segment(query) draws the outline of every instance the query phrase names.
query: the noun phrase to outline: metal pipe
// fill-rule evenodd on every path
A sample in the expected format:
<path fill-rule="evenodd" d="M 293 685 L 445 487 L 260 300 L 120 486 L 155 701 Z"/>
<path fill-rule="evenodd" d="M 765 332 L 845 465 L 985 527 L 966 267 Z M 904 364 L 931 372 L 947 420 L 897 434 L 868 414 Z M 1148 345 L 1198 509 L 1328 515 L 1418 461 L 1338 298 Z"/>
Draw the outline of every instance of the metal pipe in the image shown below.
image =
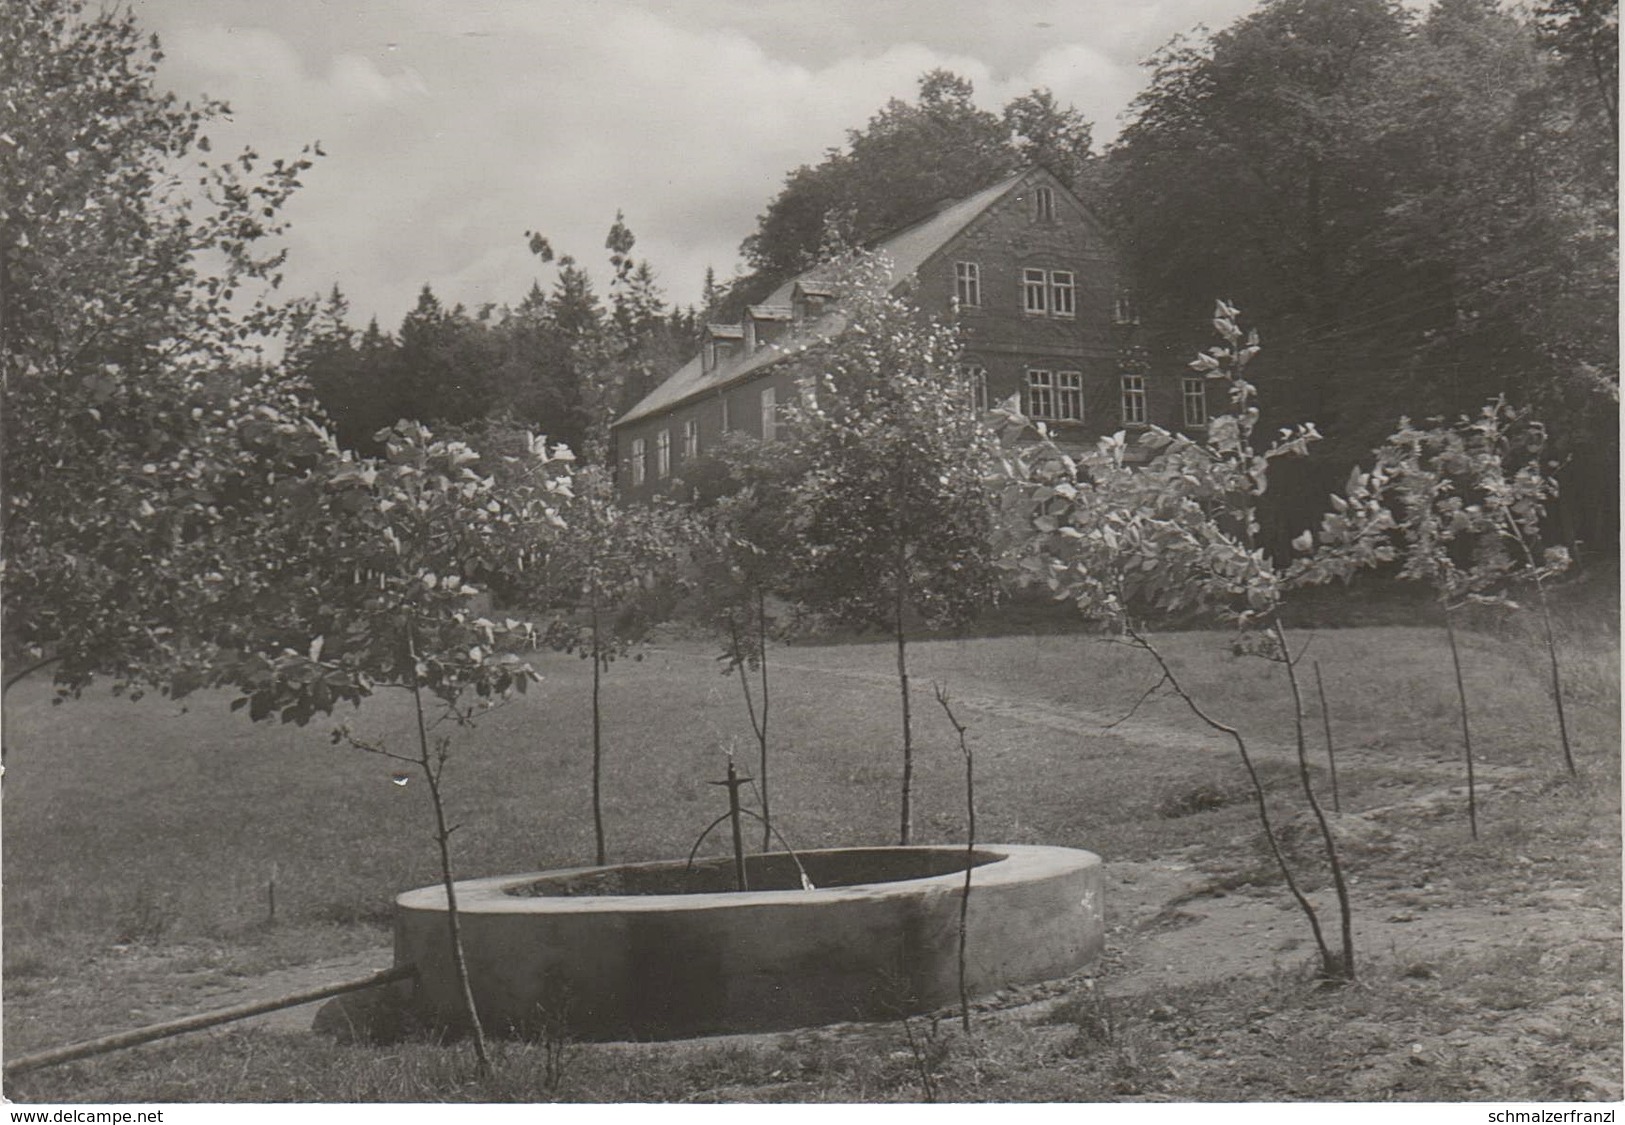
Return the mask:
<path fill-rule="evenodd" d="M 3 1070 L 6 1076 L 60 1064 L 242 1019 L 416 976 L 417 970 L 413 963 L 393 967 L 362 978 L 285 995 L 271 1000 L 258 1001 L 190 1016 L 42 1051 L 5 1062 Z"/>

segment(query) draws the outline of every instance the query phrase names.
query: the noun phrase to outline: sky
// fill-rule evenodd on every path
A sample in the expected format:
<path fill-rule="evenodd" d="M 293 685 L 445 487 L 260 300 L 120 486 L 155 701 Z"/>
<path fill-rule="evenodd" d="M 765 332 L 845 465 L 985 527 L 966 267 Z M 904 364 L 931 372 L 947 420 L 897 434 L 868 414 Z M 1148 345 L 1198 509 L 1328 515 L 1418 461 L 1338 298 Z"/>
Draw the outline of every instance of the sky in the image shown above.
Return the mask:
<path fill-rule="evenodd" d="M 445 302 L 515 304 L 536 280 L 549 287 L 555 273 L 527 251 L 525 232 L 537 230 L 607 284 L 606 235 L 619 209 L 673 303 L 697 302 L 708 265 L 724 280 L 741 268 L 738 247 L 792 168 L 819 160 L 893 96 L 913 100 L 920 74 L 944 66 L 974 81 L 978 104 L 995 111 L 1014 96 L 1044 85 L 1094 123 L 1097 146 L 1116 135 L 1125 109 L 1147 79 L 1140 63 L 1170 38 L 1204 23 L 1217 30 L 1254 7 L 1249 0 L 331 0 L 133 0 L 132 10 L 163 43 L 162 82 L 183 97 L 211 96 L 229 102 L 233 117 L 208 131 L 215 151 L 249 144 L 265 156 L 287 156 L 318 140 L 324 153 L 289 206 L 287 290 L 299 295 L 342 287 L 358 325 L 373 316 L 394 329 L 426 281 Z"/>

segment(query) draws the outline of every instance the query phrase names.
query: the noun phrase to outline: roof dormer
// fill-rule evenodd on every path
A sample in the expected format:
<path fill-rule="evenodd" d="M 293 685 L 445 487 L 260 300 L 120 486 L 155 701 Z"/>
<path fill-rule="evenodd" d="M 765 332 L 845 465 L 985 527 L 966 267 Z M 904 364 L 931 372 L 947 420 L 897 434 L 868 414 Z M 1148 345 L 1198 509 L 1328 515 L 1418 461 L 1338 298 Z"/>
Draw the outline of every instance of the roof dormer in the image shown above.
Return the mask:
<path fill-rule="evenodd" d="M 702 368 L 708 373 L 718 368 L 742 352 L 745 340 L 745 327 L 740 324 L 707 324 L 705 340 L 702 351 Z"/>
<path fill-rule="evenodd" d="M 818 319 L 828 311 L 835 299 L 833 287 L 823 282 L 798 282 L 794 287 L 792 293 L 792 318 L 797 326 Z"/>
<path fill-rule="evenodd" d="M 747 307 L 744 322 L 746 354 L 752 354 L 760 348 L 778 343 L 788 335 L 793 317 L 793 310 L 791 306 L 755 305 Z"/>

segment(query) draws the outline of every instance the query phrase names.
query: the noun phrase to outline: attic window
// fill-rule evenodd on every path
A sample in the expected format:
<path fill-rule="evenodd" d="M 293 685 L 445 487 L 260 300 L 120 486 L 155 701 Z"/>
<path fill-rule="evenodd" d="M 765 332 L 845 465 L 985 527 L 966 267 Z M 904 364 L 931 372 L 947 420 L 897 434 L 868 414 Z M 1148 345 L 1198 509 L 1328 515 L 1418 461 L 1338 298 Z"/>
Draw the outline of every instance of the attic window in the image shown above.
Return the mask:
<path fill-rule="evenodd" d="M 703 369 L 707 371 L 713 370 L 727 362 L 745 342 L 745 331 L 743 325 L 728 325 L 708 324 L 707 329 L 707 337 L 703 353 Z"/>
<path fill-rule="evenodd" d="M 978 262 L 955 262 L 956 301 L 960 307 L 977 307 L 981 306 L 979 266 Z"/>
<path fill-rule="evenodd" d="M 1040 222 L 1053 222 L 1055 218 L 1055 209 L 1053 189 L 1047 186 L 1040 186 L 1035 189 L 1035 219 Z"/>
<path fill-rule="evenodd" d="M 747 354 L 753 353 L 760 348 L 780 342 L 789 331 L 793 317 L 792 306 L 753 305 L 747 307 L 744 323 Z"/>

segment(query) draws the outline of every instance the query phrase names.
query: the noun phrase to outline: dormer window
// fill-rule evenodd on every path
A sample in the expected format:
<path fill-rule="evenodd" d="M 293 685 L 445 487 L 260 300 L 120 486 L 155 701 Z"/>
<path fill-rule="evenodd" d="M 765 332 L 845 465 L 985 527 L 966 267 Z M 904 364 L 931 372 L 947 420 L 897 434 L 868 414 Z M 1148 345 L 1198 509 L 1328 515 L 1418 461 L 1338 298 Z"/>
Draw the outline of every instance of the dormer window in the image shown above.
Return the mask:
<path fill-rule="evenodd" d="M 834 298 L 833 292 L 826 284 L 815 283 L 797 283 L 792 294 L 792 317 L 794 322 L 798 324 L 817 319 L 825 314 Z"/>
<path fill-rule="evenodd" d="M 760 348 L 777 343 L 788 334 L 793 314 L 792 307 L 757 305 L 747 307 L 744 323 L 747 354 L 752 354 Z"/>
<path fill-rule="evenodd" d="M 1038 186 L 1035 191 L 1035 217 L 1038 222 L 1053 222 L 1055 218 L 1055 203 L 1053 189 L 1047 186 Z"/>
<path fill-rule="evenodd" d="M 705 372 L 713 371 L 726 363 L 738 353 L 745 340 L 745 328 L 741 325 L 708 324 L 706 340 L 702 352 L 702 367 Z"/>

